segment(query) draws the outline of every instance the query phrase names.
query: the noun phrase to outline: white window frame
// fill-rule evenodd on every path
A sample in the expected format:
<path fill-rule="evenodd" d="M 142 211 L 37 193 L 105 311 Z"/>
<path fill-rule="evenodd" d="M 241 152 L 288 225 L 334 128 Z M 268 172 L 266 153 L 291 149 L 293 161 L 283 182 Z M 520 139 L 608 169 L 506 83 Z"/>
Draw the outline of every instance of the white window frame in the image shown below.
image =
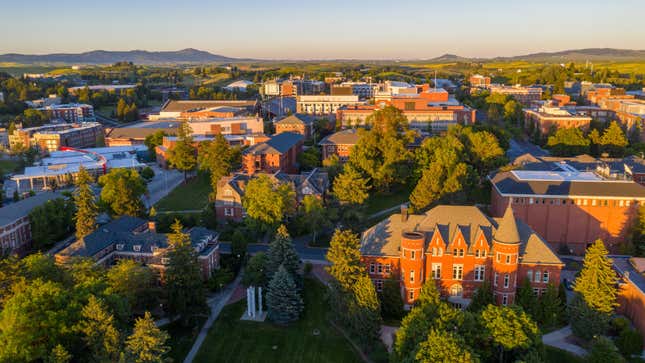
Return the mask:
<path fill-rule="evenodd" d="M 463 280 L 463 264 L 453 264 L 453 270 L 452 279 L 460 281 Z"/>
<path fill-rule="evenodd" d="M 505 274 L 504 277 L 504 288 L 509 288 L 510 284 L 510 276 L 509 274 Z"/>
<path fill-rule="evenodd" d="M 474 280 L 477 281 L 484 281 L 485 275 L 485 265 L 475 265 L 474 272 Z"/>
<path fill-rule="evenodd" d="M 433 279 L 441 279 L 441 270 L 442 264 L 440 263 L 432 263 L 431 268 L 431 275 Z"/>

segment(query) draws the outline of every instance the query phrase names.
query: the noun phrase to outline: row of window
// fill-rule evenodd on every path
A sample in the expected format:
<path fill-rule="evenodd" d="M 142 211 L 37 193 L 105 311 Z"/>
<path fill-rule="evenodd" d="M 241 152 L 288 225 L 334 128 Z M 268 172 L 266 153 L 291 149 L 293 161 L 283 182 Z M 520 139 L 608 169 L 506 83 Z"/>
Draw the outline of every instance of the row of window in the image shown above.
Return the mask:
<path fill-rule="evenodd" d="M 369 268 L 370 274 L 376 274 L 374 273 L 383 274 L 381 273 L 390 274 L 391 272 L 391 266 L 388 262 L 388 264 L 374 263 L 370 263 L 370 267 Z"/>
<path fill-rule="evenodd" d="M 496 261 L 501 263 L 502 261 L 506 264 L 515 264 L 516 262 L 516 257 L 518 257 L 514 254 L 507 254 L 499 253 L 499 251 L 496 255 Z"/>
<path fill-rule="evenodd" d="M 514 204 L 540 204 L 561 205 L 574 205 L 572 204 L 585 206 L 589 205 L 594 206 L 609 206 L 610 204 L 614 207 L 619 206 L 617 207 L 631 206 L 631 200 L 612 200 L 614 201 L 595 199 L 569 199 L 547 198 L 514 198 L 513 201 Z M 634 202 L 637 204 L 639 202 Z"/>
<path fill-rule="evenodd" d="M 549 281 L 549 271 L 542 271 L 536 270 L 535 272 L 531 270 L 527 270 L 527 277 L 529 281 L 532 281 L 538 283 L 542 282 L 543 283 L 548 283 Z"/>
<path fill-rule="evenodd" d="M 441 247 L 437 248 L 438 247 L 432 247 L 431 250 L 431 256 L 437 256 L 439 257 L 443 255 L 443 250 Z M 475 257 L 478 258 L 485 258 L 487 255 L 487 251 L 484 249 L 479 249 L 475 250 Z M 453 249 L 453 257 L 464 257 L 465 255 L 465 250 L 463 249 L 455 249 L 457 248 Z M 405 250 L 404 252 L 404 258 L 405 256 Z M 414 259 L 414 257 L 411 258 Z"/>
<path fill-rule="evenodd" d="M 510 286 L 511 281 L 511 276 L 507 273 L 503 275 L 503 287 L 505 288 L 509 288 Z M 498 277 L 499 277 L 497 272 L 494 273 L 493 284 L 494 286 L 498 286 Z"/>

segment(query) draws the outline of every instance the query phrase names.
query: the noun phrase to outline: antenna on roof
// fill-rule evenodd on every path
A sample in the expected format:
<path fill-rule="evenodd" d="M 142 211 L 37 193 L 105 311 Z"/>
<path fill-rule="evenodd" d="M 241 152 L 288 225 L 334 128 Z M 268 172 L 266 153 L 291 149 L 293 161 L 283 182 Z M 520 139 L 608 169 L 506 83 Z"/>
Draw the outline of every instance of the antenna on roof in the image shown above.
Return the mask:
<path fill-rule="evenodd" d="M 435 92 L 437 89 L 437 71 L 435 68 L 434 84 Z"/>

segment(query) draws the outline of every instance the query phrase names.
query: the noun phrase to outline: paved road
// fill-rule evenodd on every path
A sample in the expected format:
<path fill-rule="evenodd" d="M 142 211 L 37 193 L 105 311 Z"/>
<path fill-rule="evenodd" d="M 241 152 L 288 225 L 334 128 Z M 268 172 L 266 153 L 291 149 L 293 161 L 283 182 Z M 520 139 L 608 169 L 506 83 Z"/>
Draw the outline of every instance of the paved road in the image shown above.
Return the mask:
<path fill-rule="evenodd" d="M 241 270 L 235 280 L 220 292 L 208 300 L 208 304 L 211 309 L 211 313 L 208 319 L 203 326 L 190 351 L 184 360 L 184 363 L 192 363 L 206 337 L 208 332 L 235 290 L 240 283 L 243 272 Z"/>
<path fill-rule="evenodd" d="M 151 167 L 155 173 L 155 177 L 147 184 L 148 190 L 148 196 L 144 198 L 144 204 L 148 207 L 152 206 L 183 182 L 183 174 L 175 169 L 165 170 L 155 165 L 151 165 Z"/>

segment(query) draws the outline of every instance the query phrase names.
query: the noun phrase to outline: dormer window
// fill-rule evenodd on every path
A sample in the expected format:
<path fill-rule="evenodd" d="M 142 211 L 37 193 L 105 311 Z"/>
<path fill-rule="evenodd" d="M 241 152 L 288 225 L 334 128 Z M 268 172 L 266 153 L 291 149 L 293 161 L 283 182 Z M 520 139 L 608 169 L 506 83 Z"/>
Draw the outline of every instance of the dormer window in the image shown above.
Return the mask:
<path fill-rule="evenodd" d="M 170 260 L 169 258 L 165 257 L 163 258 L 161 258 L 161 264 L 165 265 L 169 264 Z"/>
<path fill-rule="evenodd" d="M 116 248 L 118 251 L 122 251 L 124 248 L 124 244 L 118 244 L 117 243 Z"/>
<path fill-rule="evenodd" d="M 135 252 L 140 252 L 141 250 L 141 245 L 135 245 L 134 244 L 133 249 Z"/>

